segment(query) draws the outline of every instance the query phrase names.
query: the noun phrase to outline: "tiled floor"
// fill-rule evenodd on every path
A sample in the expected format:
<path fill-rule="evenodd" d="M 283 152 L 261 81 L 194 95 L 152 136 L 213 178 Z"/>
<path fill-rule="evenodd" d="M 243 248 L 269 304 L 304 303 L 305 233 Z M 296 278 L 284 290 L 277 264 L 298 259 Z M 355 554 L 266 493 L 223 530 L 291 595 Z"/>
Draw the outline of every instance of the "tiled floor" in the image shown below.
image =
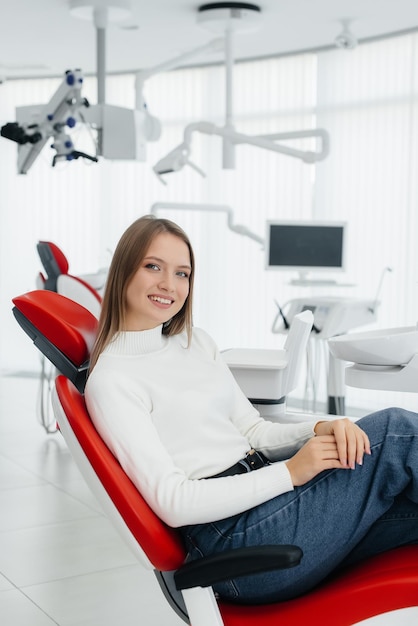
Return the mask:
<path fill-rule="evenodd" d="M 47 435 L 37 420 L 35 408 L 38 388 L 37 379 L 0 376 L 0 626 L 157 626 L 180 626 L 184 623 L 169 607 L 160 590 L 153 573 L 140 566 L 105 517 L 75 466 L 60 434 Z M 418 623 L 418 612 L 413 609 L 369 620 L 367 626 L 411 626 Z"/>
<path fill-rule="evenodd" d="M 36 413 L 37 380 L 28 378 L 0 377 L 0 625 L 5 626 L 141 626 L 179 626 L 184 623 L 171 609 L 160 591 L 153 573 L 142 568 L 102 513 L 100 507 L 88 490 L 72 459 L 60 434 L 47 435 L 37 420 Z"/>

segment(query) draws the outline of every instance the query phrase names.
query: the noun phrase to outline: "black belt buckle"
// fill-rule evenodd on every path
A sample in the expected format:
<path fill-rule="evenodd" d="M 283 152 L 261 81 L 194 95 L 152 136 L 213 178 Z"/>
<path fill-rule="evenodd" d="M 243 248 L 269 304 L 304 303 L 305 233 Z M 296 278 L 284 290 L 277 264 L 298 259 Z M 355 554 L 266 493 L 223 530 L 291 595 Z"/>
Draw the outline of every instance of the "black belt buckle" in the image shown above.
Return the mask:
<path fill-rule="evenodd" d="M 270 464 L 265 456 L 253 449 L 251 449 L 247 454 L 245 458 L 246 464 L 247 462 L 250 468 L 250 471 L 258 469 Z"/>

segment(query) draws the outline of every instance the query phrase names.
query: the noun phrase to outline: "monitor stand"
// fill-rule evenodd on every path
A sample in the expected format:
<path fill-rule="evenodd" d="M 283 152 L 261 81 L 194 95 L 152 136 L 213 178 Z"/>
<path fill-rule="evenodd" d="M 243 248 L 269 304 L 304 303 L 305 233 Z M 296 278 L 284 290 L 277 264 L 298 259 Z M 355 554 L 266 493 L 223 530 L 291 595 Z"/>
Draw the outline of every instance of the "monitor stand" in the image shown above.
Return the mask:
<path fill-rule="evenodd" d="M 332 279 L 323 279 L 321 278 L 317 279 L 309 278 L 309 274 L 306 272 L 299 272 L 299 278 L 291 280 L 289 284 L 296 286 L 304 286 L 308 287 L 323 286 L 338 286 L 337 281 Z"/>

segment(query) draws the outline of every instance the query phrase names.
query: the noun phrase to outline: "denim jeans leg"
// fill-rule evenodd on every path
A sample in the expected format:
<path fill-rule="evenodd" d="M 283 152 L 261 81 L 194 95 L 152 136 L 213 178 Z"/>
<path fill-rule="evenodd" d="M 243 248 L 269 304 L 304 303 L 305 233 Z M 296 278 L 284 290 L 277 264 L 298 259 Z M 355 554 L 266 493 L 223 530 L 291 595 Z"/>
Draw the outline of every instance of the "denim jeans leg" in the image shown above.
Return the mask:
<path fill-rule="evenodd" d="M 347 559 L 358 545 L 359 552 L 355 559 L 386 550 L 398 545 L 415 542 L 418 534 L 418 415 L 399 409 L 387 409 L 361 419 L 358 424 L 369 434 L 373 453 L 365 457 L 363 465 L 353 470 L 335 470 L 324 472 L 302 487 L 296 488 L 242 514 L 210 524 L 201 524 L 183 530 L 190 549 L 191 558 L 239 547 L 264 544 L 294 544 L 301 547 L 304 554 L 301 564 L 294 568 L 246 577 L 219 584 L 214 588 L 223 596 L 239 602 L 269 602 L 283 600 L 302 594 L 319 583 Z M 401 500 L 403 504 L 396 510 L 396 521 L 389 524 L 389 518 Z M 388 517 L 384 517 L 392 508 L 392 512 Z"/>
<path fill-rule="evenodd" d="M 402 545 L 418 544 L 418 506 L 413 502 L 401 494 L 396 498 L 394 503 L 390 509 L 375 522 L 362 540 L 355 547 L 341 564 L 342 567 L 350 566 L 374 555 Z"/>

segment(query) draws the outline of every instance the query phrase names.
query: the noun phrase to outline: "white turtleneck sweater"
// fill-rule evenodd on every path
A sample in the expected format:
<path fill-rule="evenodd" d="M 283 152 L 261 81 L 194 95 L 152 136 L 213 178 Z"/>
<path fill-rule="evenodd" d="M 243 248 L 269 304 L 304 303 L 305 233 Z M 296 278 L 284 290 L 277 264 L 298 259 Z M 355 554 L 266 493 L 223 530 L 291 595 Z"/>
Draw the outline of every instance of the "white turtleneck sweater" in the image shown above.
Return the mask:
<path fill-rule="evenodd" d="M 164 336 L 161 326 L 151 330 L 119 333 L 100 356 L 88 379 L 85 394 L 88 410 L 99 433 L 155 513 L 169 525 L 175 527 L 218 520 L 240 513 L 294 488 L 285 462 L 279 462 L 249 473 L 213 479 L 203 480 L 235 464 L 252 448 L 262 451 L 272 462 L 290 458 L 313 434 L 313 423 L 279 424 L 264 420 L 243 394 L 211 338 L 202 329 L 194 328 L 189 348 L 185 333 L 171 337 Z"/>

